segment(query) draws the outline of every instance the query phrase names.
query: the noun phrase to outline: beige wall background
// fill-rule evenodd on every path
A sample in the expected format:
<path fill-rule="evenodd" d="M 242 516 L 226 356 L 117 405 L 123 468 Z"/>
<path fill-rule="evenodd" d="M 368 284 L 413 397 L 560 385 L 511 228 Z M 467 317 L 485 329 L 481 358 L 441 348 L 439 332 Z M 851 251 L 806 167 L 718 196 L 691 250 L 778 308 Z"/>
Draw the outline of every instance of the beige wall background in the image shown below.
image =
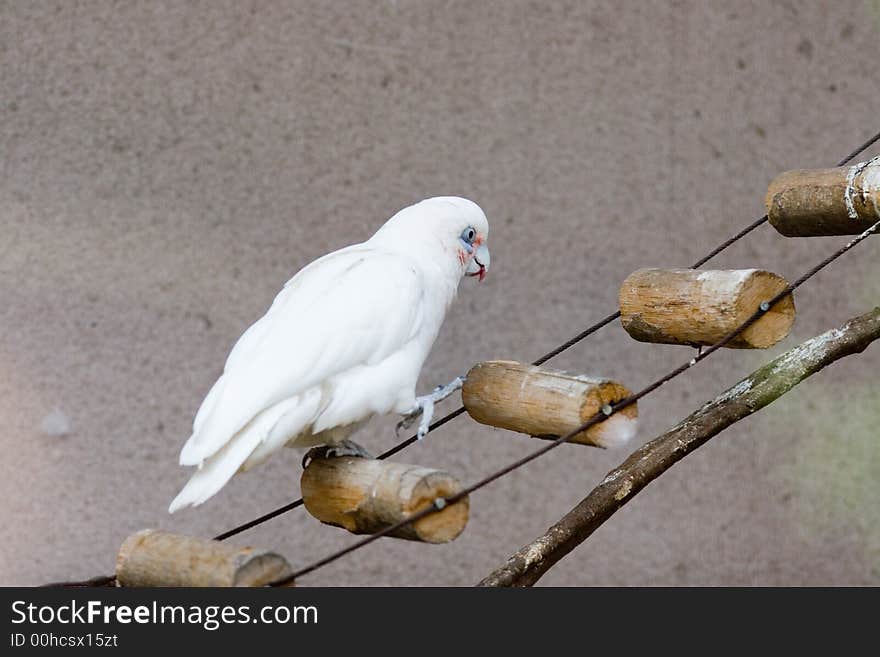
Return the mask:
<path fill-rule="evenodd" d="M 232 344 L 294 272 L 324 252 L 364 239 L 397 209 L 429 195 L 460 194 L 480 202 L 491 221 L 492 272 L 482 286 L 466 280 L 421 378 L 424 391 L 487 358 L 533 359 L 615 309 L 618 283 L 641 266 L 685 266 L 763 213 L 765 186 L 782 169 L 831 165 L 880 128 L 877 59 L 880 7 L 876 1 L 824 2 L 453 2 L 397 0 L 377 2 L 0 2 L 0 584 L 30 584 L 109 573 L 123 537 L 146 526 L 210 536 L 298 497 L 299 454 L 290 451 L 234 481 L 205 506 L 169 517 L 165 508 L 188 475 L 176 462 L 198 404 L 217 376 Z M 542 585 L 880 585 L 880 444 L 877 440 L 879 347 L 829 368 L 760 414 L 735 426 L 664 475 L 541 581 Z M 301 585 L 470 585 L 583 497 L 627 452 L 565 446 L 473 496 L 468 530 L 453 544 L 430 547 L 386 538 L 303 579 Z M 712 358 L 641 403 L 640 445 L 777 353 L 878 303 L 880 239 L 871 239 L 797 293 L 798 319 L 791 337 L 767 352 L 729 351 Z M 444 468 L 468 483 L 536 448 L 528 438 L 479 426 L 464 416 L 403 453 L 399 460 Z M 551 362 L 559 368 L 611 376 L 638 388 L 691 356 L 689 348 L 635 344 L 616 323 Z M 766 226 L 713 261 L 720 267 L 763 267 L 793 278 L 846 239 L 786 240 Z M 299 510 L 234 539 L 279 550 L 298 568 L 354 539 Z M 359 439 L 376 453 L 394 444 L 393 420 L 375 421 Z"/>

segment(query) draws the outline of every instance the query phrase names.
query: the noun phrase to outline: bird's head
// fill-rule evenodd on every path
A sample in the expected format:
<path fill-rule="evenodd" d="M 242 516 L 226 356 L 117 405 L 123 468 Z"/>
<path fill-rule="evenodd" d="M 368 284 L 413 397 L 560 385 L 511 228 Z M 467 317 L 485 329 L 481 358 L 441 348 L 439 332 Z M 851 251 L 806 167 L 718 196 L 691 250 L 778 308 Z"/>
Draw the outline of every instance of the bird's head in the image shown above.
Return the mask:
<path fill-rule="evenodd" d="M 488 247 L 488 221 L 482 209 L 475 202 L 459 197 L 436 197 L 424 200 L 399 212 L 387 222 L 373 238 L 388 242 L 392 240 L 397 244 L 406 244 L 406 249 L 410 252 L 423 248 L 435 251 L 439 248 L 451 271 L 457 272 L 457 276 L 477 277 L 482 282 L 490 267 L 490 255 Z"/>
<path fill-rule="evenodd" d="M 465 276 L 477 276 L 481 282 L 488 272 L 490 264 L 490 253 L 488 247 L 488 221 L 480 208 L 474 204 L 474 206 L 478 212 L 478 216 L 470 217 L 466 225 L 458 236 L 457 255 L 460 263 L 465 266 Z"/>

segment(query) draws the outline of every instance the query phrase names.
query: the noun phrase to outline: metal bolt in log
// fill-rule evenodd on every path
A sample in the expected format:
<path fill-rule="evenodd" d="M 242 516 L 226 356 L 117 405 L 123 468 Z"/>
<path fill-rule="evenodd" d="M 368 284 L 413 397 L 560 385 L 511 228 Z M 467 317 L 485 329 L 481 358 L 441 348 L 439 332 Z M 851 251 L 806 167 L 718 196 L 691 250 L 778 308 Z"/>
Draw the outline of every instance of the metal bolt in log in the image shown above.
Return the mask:
<path fill-rule="evenodd" d="M 528 434 L 535 437 L 553 439 L 571 432 L 608 406 L 629 396 L 631 392 L 621 384 L 605 379 L 559 372 L 517 362 L 497 360 L 478 363 L 468 373 L 462 391 L 463 404 L 473 419 L 480 423 Z M 637 403 L 622 409 L 606 420 L 575 436 L 568 442 L 605 447 L 624 445 L 635 433 L 638 413 Z"/>
<path fill-rule="evenodd" d="M 755 269 L 733 270 L 642 269 L 630 275 L 621 286 L 619 295 L 621 323 L 630 336 L 641 342 L 702 346 L 713 345 L 744 323 L 759 307 L 762 302 L 769 300 L 788 286 L 788 282 L 777 274 Z M 795 318 L 794 298 L 789 294 L 774 305 L 760 318 L 725 346 L 735 348 L 767 348 L 787 337 Z"/>
<path fill-rule="evenodd" d="M 792 237 L 845 235 L 860 234 L 880 220 L 880 156 L 871 160 L 850 166 L 826 169 L 806 170 L 795 170 L 782 173 L 771 182 L 765 199 L 769 221 L 781 235 Z"/>
<path fill-rule="evenodd" d="M 302 473 L 301 484 L 304 506 L 311 515 L 324 523 L 340 527 L 356 534 L 372 534 L 403 520 L 435 501 L 458 493 L 462 488 L 460 482 L 445 472 L 418 466 L 358 457 L 313 458 Z M 402 528 L 390 535 L 399 538 L 430 543 L 444 543 L 454 540 L 465 528 L 469 514 L 469 499 L 465 498 Z"/>
<path fill-rule="evenodd" d="M 129 536 L 123 543 L 117 556 L 116 575 L 119 585 L 129 587 L 259 587 L 292 573 L 288 563 L 282 556 L 270 551 L 248 547 L 238 547 L 213 540 L 190 537 L 154 529 L 146 529 Z"/>

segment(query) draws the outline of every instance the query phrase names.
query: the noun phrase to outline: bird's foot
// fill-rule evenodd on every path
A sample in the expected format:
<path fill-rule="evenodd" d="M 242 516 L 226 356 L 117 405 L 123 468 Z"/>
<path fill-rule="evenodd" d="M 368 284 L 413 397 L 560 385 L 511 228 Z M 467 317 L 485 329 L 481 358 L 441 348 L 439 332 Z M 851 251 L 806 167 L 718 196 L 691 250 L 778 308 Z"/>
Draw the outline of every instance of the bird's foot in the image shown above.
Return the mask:
<path fill-rule="evenodd" d="M 303 457 L 302 464 L 304 470 L 312 460 L 317 459 L 333 458 L 347 456 L 353 456 L 361 458 L 372 459 L 374 458 L 365 448 L 354 442 L 346 439 L 331 445 L 323 445 L 315 447 L 307 451 Z"/>
<path fill-rule="evenodd" d="M 460 375 L 448 384 L 439 386 L 430 393 L 416 398 L 416 405 L 413 410 L 404 415 L 403 419 L 396 425 L 396 433 L 399 437 L 400 430 L 410 428 L 417 418 L 421 418 L 418 426 L 417 437 L 420 441 L 428 433 L 434 412 L 434 406 L 448 397 L 463 386 L 466 377 Z"/>

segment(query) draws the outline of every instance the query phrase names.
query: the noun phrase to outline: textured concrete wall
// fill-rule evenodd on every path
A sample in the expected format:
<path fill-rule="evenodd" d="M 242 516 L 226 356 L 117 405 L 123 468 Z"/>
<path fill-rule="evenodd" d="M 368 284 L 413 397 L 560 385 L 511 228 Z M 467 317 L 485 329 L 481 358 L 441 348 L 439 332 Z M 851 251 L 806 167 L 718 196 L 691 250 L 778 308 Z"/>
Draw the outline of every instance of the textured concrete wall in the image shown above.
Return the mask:
<path fill-rule="evenodd" d="M 122 538 L 148 525 L 208 536 L 282 504 L 298 494 L 299 456 L 292 451 L 235 480 L 205 506 L 169 517 L 164 510 L 187 476 L 176 460 L 200 400 L 218 374 L 230 347 L 296 269 L 329 250 L 364 239 L 396 209 L 427 196 L 458 193 L 480 202 L 491 221 L 492 273 L 482 286 L 467 280 L 422 375 L 423 391 L 485 358 L 532 359 L 614 309 L 617 284 L 638 266 L 685 266 L 759 215 L 767 182 L 781 169 L 832 164 L 879 128 L 876 65 L 880 7 L 874 2 L 225 2 L 30 2 L 0 1 L 0 302 L 0 584 L 27 584 L 110 572 Z M 726 432 L 658 480 L 542 580 L 547 584 L 880 584 L 880 445 L 877 441 L 879 347 L 816 376 L 766 411 Z M 469 585 L 561 515 L 626 455 L 567 445 L 473 496 L 471 525 L 456 543 L 438 547 L 385 539 L 306 578 L 304 585 Z M 875 238 L 820 275 L 797 295 L 799 315 L 792 337 L 768 352 L 725 351 L 642 403 L 643 442 L 779 351 L 878 303 L 880 241 Z M 536 447 L 531 440 L 460 419 L 404 453 L 401 460 L 445 468 L 470 482 Z M 637 344 L 615 324 L 552 362 L 562 368 L 617 377 L 638 387 L 691 356 L 688 348 Z M 786 240 L 765 226 L 717 259 L 718 266 L 767 268 L 792 278 L 844 240 Z M 276 548 L 300 566 L 353 539 L 298 511 L 240 537 L 242 542 Z M 390 421 L 375 421 L 360 440 L 376 452 L 394 443 Z"/>

